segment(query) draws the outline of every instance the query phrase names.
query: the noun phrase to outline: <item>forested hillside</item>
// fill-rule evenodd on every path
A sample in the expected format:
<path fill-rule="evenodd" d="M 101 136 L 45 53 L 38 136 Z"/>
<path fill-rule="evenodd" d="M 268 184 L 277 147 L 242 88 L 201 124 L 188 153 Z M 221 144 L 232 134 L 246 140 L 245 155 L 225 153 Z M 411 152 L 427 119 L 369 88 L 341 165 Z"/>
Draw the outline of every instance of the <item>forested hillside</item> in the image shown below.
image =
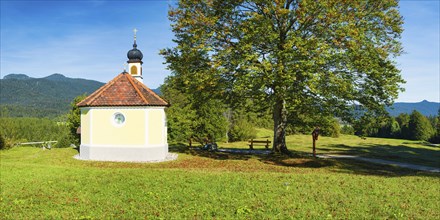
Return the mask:
<path fill-rule="evenodd" d="M 103 85 L 103 83 L 97 81 L 82 79 L 75 79 L 66 77 L 61 74 L 55 74 L 42 78 L 32 78 L 22 74 L 10 74 L 0 80 L 1 88 L 0 98 L 1 102 L 0 108 L 2 117 L 54 117 L 68 112 L 70 103 L 74 97 L 85 93 L 90 94 Z"/>
<path fill-rule="evenodd" d="M 48 117 L 52 118 L 60 115 L 65 114 L 69 111 L 70 104 L 75 97 L 82 94 L 90 94 L 105 84 L 98 81 L 76 78 L 69 78 L 57 73 L 43 78 L 33 78 L 23 74 L 9 74 L 0 79 L 0 117 Z M 152 89 L 158 94 L 160 94 L 159 89 Z"/>

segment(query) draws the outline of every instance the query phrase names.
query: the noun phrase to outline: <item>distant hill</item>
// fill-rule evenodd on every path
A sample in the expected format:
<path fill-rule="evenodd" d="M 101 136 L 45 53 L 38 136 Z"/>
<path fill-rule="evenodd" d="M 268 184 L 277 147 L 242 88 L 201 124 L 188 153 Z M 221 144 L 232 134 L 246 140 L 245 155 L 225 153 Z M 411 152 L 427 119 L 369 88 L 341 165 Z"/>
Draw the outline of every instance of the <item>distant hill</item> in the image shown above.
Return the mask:
<path fill-rule="evenodd" d="M 412 111 L 416 110 L 422 114 L 426 116 L 430 116 L 430 115 L 434 116 L 438 114 L 438 111 L 440 107 L 440 103 L 438 102 L 430 102 L 426 100 L 423 100 L 423 101 L 415 103 L 396 102 L 394 105 L 387 109 L 391 116 L 396 116 L 402 113 L 406 113 L 410 114 Z"/>
<path fill-rule="evenodd" d="M 31 117 L 54 117 L 68 112 L 70 108 L 70 103 L 73 99 L 75 97 L 82 94 L 90 94 L 103 85 L 104 83 L 92 80 L 68 78 L 61 74 L 57 73 L 46 77 L 40 78 L 33 78 L 23 74 L 9 74 L 0 79 L 1 86 L 0 99 L 1 103 L 0 108 L 3 117 L 7 116 L 14 117 L 30 116 Z"/>
<path fill-rule="evenodd" d="M 0 112 L 2 117 L 55 117 L 67 113 L 70 109 L 70 103 L 74 97 L 83 94 L 91 94 L 105 84 L 98 81 L 76 78 L 70 78 L 58 73 L 41 78 L 33 78 L 23 74 L 9 74 L 0 79 Z M 156 93 L 160 94 L 159 89 L 153 89 Z"/>

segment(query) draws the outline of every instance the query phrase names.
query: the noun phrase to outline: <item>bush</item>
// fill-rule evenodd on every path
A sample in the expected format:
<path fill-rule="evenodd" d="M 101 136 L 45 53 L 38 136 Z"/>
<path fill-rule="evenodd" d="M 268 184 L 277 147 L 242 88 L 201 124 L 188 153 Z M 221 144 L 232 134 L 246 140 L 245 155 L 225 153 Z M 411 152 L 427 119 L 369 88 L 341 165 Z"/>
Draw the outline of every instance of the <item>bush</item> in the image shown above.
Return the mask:
<path fill-rule="evenodd" d="M 11 148 L 11 144 L 8 143 L 5 139 L 1 133 L 0 134 L 0 150 L 5 150 Z"/>
<path fill-rule="evenodd" d="M 322 136 L 339 137 L 340 135 L 340 125 L 337 119 L 335 118 L 334 118 L 327 120 L 323 120 L 322 125 L 320 131 Z"/>
<path fill-rule="evenodd" d="M 80 145 L 81 142 L 79 133 L 77 135 L 77 130 L 80 125 L 81 121 L 81 113 L 80 108 L 76 105 L 87 97 L 85 94 L 84 94 L 74 98 L 70 105 L 71 105 L 71 109 L 68 115 L 67 116 L 67 123 L 70 133 L 69 133 L 71 141 L 76 145 Z"/>
<path fill-rule="evenodd" d="M 324 136 L 335 137 L 339 137 L 341 131 L 340 124 L 337 118 L 332 117 L 330 116 L 326 116 L 328 117 L 322 116 L 324 117 L 319 117 L 313 122 L 314 126 L 310 126 L 307 130 L 307 132 L 302 132 L 300 133 L 307 134 L 311 134 L 313 130 L 317 127 L 321 128 L 320 129 L 320 135 Z"/>
<path fill-rule="evenodd" d="M 257 132 L 254 126 L 250 123 L 244 118 L 240 118 L 234 122 L 231 127 L 228 133 L 229 141 L 242 141 L 250 139 L 256 138 L 256 134 Z"/>
<path fill-rule="evenodd" d="M 0 135 L 0 150 L 5 150 L 10 149 L 14 147 L 16 142 L 1 134 Z"/>
<path fill-rule="evenodd" d="M 343 127 L 342 125 L 341 132 L 342 134 L 353 135 L 355 132 L 354 128 L 350 125 L 344 125 Z"/>
<path fill-rule="evenodd" d="M 59 148 L 65 148 L 70 147 L 70 145 L 74 142 L 69 134 L 65 134 L 61 136 L 57 141 L 58 141 L 55 145 L 54 147 Z"/>

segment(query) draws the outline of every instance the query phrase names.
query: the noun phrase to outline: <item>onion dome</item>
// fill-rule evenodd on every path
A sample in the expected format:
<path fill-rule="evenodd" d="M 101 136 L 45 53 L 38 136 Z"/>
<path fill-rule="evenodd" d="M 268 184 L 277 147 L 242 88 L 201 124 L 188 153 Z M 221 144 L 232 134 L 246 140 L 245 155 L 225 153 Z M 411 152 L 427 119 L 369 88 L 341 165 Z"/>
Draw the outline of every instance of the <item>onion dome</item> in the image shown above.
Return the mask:
<path fill-rule="evenodd" d="M 128 62 L 141 62 L 141 61 L 143 57 L 143 55 L 141 51 L 137 49 L 137 47 L 136 40 L 133 45 L 133 49 L 129 50 L 127 54 L 128 60 L 129 58 Z"/>

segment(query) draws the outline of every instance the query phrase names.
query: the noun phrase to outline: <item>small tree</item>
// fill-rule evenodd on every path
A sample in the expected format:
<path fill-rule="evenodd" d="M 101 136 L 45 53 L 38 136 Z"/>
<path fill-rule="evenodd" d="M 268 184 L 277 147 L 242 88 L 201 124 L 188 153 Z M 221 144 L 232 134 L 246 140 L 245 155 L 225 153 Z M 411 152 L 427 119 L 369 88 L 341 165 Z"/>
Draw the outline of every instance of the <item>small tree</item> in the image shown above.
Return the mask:
<path fill-rule="evenodd" d="M 400 127 L 400 133 L 398 136 L 399 138 L 406 139 L 410 139 L 409 129 L 408 127 L 410 119 L 410 117 L 409 115 L 405 113 L 401 113 L 396 117 L 396 121 L 397 121 Z"/>
<path fill-rule="evenodd" d="M 371 115 L 373 114 L 366 113 L 357 120 L 354 123 L 353 127 L 355 131 L 355 135 L 362 136 L 375 136 L 378 134 L 380 126 L 379 122 L 382 121 L 375 115 Z"/>
<path fill-rule="evenodd" d="M 195 107 L 197 118 L 195 122 L 194 131 L 193 137 L 198 141 L 202 143 L 207 139 L 214 142 L 224 140 L 226 140 L 226 135 L 228 126 L 228 122 L 226 118 L 223 113 L 227 110 L 224 105 L 221 101 L 212 99 L 199 104 Z"/>
<path fill-rule="evenodd" d="M 393 137 L 399 137 L 400 133 L 400 128 L 399 124 L 396 120 L 396 119 L 392 117 L 388 117 L 390 118 L 386 118 L 381 124 L 380 122 L 381 127 L 379 129 L 377 136 L 382 137 L 388 138 Z"/>
<path fill-rule="evenodd" d="M 170 103 L 169 107 L 165 109 L 167 117 L 167 122 L 168 134 L 170 141 L 184 142 L 188 141 L 193 134 L 194 121 L 196 120 L 196 113 L 192 106 L 190 101 L 189 96 L 183 93 L 169 85 L 170 78 L 167 78 L 164 85 L 161 86 L 161 91 L 165 99 Z"/>
<path fill-rule="evenodd" d="M 236 110 L 233 114 L 232 118 L 231 123 L 230 129 L 228 133 L 229 141 L 242 141 L 250 139 L 256 138 L 256 130 L 250 119 L 251 119 L 251 115 L 245 114 L 247 113 L 243 110 Z"/>
<path fill-rule="evenodd" d="M 389 126 L 390 126 L 390 137 L 399 137 L 400 133 L 401 133 L 401 129 L 399 123 L 393 118 L 391 118 Z"/>
<path fill-rule="evenodd" d="M 80 126 L 81 120 L 80 113 L 81 115 L 80 109 L 77 105 L 77 103 L 78 103 L 86 98 L 86 94 L 84 94 L 74 98 L 70 105 L 71 105 L 71 109 L 68 115 L 67 123 L 69 128 L 70 139 L 75 145 L 79 146 L 81 142 L 80 139 L 80 135 L 76 133 L 78 132 L 77 131 Z"/>
<path fill-rule="evenodd" d="M 440 108 L 438 109 L 438 113 L 435 123 L 435 133 L 429 141 L 432 143 L 436 143 L 436 144 L 440 143 Z"/>
<path fill-rule="evenodd" d="M 408 123 L 409 132 L 410 136 L 409 134 L 410 139 L 415 140 L 422 140 L 426 141 L 427 140 L 434 134 L 434 130 L 428 119 L 419 112 L 415 110 L 414 110 L 410 116 L 409 125 Z"/>

